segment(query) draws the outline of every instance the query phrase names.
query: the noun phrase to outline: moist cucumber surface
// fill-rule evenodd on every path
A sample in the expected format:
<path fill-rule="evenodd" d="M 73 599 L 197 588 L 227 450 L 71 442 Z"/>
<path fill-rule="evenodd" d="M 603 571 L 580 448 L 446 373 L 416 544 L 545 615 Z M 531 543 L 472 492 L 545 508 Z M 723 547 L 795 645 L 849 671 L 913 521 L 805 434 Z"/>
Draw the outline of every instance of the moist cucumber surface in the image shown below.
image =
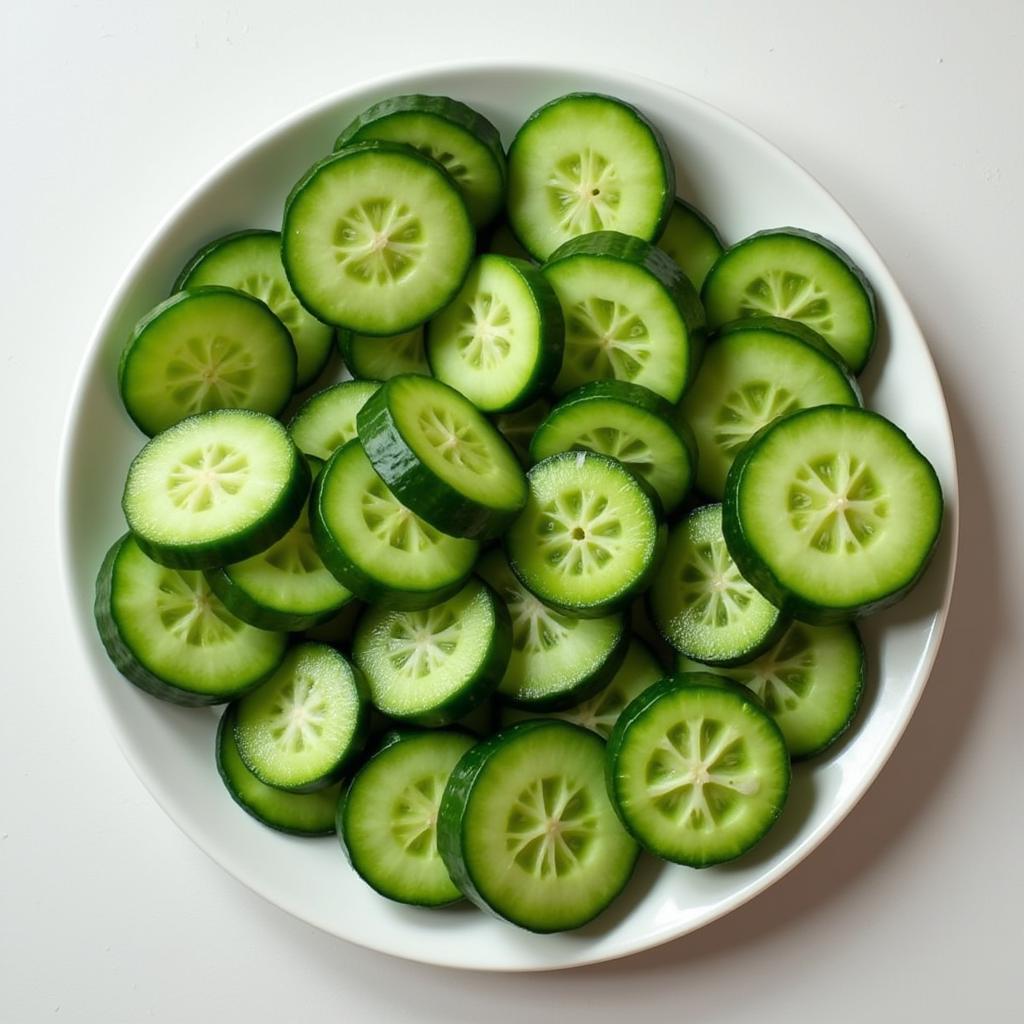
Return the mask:
<path fill-rule="evenodd" d="M 379 380 L 352 380 L 341 382 L 316 393 L 307 399 L 294 415 L 288 426 L 288 430 L 295 444 L 305 454 L 325 461 L 341 446 L 356 437 L 356 417 L 359 410 L 380 385 Z"/>
<path fill-rule="evenodd" d="M 342 330 L 338 331 L 338 346 L 344 362 L 354 378 L 376 381 L 383 381 L 404 373 L 430 375 L 431 371 L 426 357 L 423 325 L 393 337 L 378 337 Z"/>
<path fill-rule="evenodd" d="M 699 292 L 708 273 L 725 248 L 716 229 L 706 217 L 692 205 L 677 197 L 674 201 L 667 223 L 657 243 L 684 272 L 695 288 Z"/>

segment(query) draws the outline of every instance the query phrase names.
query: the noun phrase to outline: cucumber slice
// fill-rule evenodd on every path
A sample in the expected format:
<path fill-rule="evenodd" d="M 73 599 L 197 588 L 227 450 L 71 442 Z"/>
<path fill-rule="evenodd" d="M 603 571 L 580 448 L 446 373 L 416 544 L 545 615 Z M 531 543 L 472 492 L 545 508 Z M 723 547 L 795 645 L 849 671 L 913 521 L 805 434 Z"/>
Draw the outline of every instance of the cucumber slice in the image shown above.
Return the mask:
<path fill-rule="evenodd" d="M 275 669 L 285 654 L 287 636 L 254 628 L 234 617 L 210 590 L 201 573 L 168 568 L 149 559 L 129 533 L 111 546 L 97 577 L 94 612 L 100 638 L 114 666 L 132 683 L 155 698 L 186 706 L 200 706 L 225 702 L 256 686 Z"/>
<path fill-rule="evenodd" d="M 425 726 L 449 725 L 491 696 L 505 672 L 511 649 L 511 623 L 504 605 L 490 587 L 474 577 L 454 596 L 430 608 L 414 611 L 389 610 L 377 607 L 367 609 L 357 625 L 353 646 L 353 659 L 365 676 L 373 705 L 391 718 Z"/>
<path fill-rule="evenodd" d="M 535 263 L 529 252 L 525 249 L 515 236 L 506 220 L 502 220 L 497 223 L 483 240 L 478 240 L 480 252 L 492 253 Z"/>
<path fill-rule="evenodd" d="M 588 617 L 602 616 L 622 606 L 645 587 L 653 570 L 658 543 L 658 521 L 654 502 L 640 481 L 618 461 L 584 450 L 553 455 L 534 466 L 528 473 L 529 499 L 523 511 L 506 535 L 506 549 L 511 567 L 527 588 L 544 602 L 575 616 Z"/>
<path fill-rule="evenodd" d="M 314 544 L 325 564 L 343 585 L 363 600 L 397 608 L 421 608 L 436 604 L 460 590 L 471 572 L 479 549 L 477 542 L 444 535 L 401 504 L 374 471 L 357 439 L 339 449 L 323 469 L 314 486 L 309 507 Z"/>
<path fill-rule="evenodd" d="M 309 794 L 291 793 L 269 786 L 262 782 L 247 768 L 238 751 L 234 736 L 234 707 L 227 709 L 221 718 L 217 733 L 217 769 L 228 792 L 237 805 L 264 825 L 279 831 L 298 836 L 319 836 L 331 834 L 334 830 L 336 809 L 340 797 L 341 783 Z"/>
<path fill-rule="evenodd" d="M 497 412 L 524 407 L 549 388 L 560 371 L 563 349 L 564 325 L 558 298 L 539 269 L 523 261 L 490 254 L 479 257 L 455 299 L 429 324 L 426 352 L 434 376 L 458 390 L 484 412 Z"/>
<path fill-rule="evenodd" d="M 551 403 L 542 397 L 521 410 L 503 413 L 493 417 L 494 424 L 513 450 L 522 465 L 528 468 L 532 463 L 529 450 L 530 443 L 537 428 L 550 411 Z"/>
<path fill-rule="evenodd" d="M 439 808 L 447 781 L 460 758 L 474 745 L 474 739 L 460 732 L 397 733 L 358 771 L 337 810 L 337 831 L 341 844 L 355 870 L 373 889 L 390 900 L 420 906 L 441 906 L 459 900 L 462 894 L 451 879 L 437 849 L 437 822 Z"/>
<path fill-rule="evenodd" d="M 210 568 L 246 559 L 280 539 L 297 520 L 309 490 L 311 472 L 282 425 L 267 415 L 243 410 L 213 410 L 184 420 L 150 440 L 130 464 L 122 501 L 125 517 L 140 546 L 153 560 L 175 568 Z"/>
<path fill-rule="evenodd" d="M 455 537 L 492 537 L 503 531 L 526 503 L 526 480 L 515 456 L 495 427 L 459 392 L 435 379 L 403 374 L 388 381 L 368 400 L 357 416 L 358 436 L 374 469 L 398 499 L 429 524 Z"/>
<path fill-rule="evenodd" d="M 138 322 L 120 358 L 118 380 L 121 396 L 129 415 L 144 433 L 152 436 L 197 413 L 226 408 L 242 408 L 277 416 L 290 398 L 296 381 L 296 354 L 288 329 L 263 302 L 232 288 L 206 287 L 179 293 L 162 302 Z"/>
<path fill-rule="evenodd" d="M 536 462 L 556 453 L 583 448 L 615 458 L 647 482 L 657 494 L 666 513 L 674 511 L 690 488 L 696 464 L 696 446 L 689 428 L 675 414 L 673 407 L 658 395 L 644 387 L 617 380 L 602 380 L 583 385 L 562 399 L 539 426 L 530 445 L 531 458 Z"/>
<path fill-rule="evenodd" d="M 242 762 L 263 784 L 298 793 L 320 790 L 339 780 L 347 766 L 364 746 L 368 729 L 368 709 L 363 680 L 340 653 L 324 644 L 306 642 L 292 648 L 274 674 L 256 690 L 242 698 L 235 707 L 234 736 Z"/>
<path fill-rule="evenodd" d="M 725 665 L 744 663 L 772 645 L 785 627 L 785 621 L 778 609 L 743 578 L 726 545 L 722 530 L 722 505 L 715 504 L 701 507 L 692 512 L 673 529 L 648 596 L 649 605 L 655 625 L 669 643 L 678 651 L 702 662 Z"/>
<path fill-rule="evenodd" d="M 294 188 L 285 207 L 282 256 L 290 285 L 308 311 L 322 321 L 362 333 L 389 336 L 408 331 L 428 319 L 452 299 L 467 272 L 474 253 L 474 231 L 458 187 L 439 165 L 407 145 L 368 141 L 344 148 L 316 164 Z"/>
<path fill-rule="evenodd" d="M 757 843 L 777 820 L 789 791 L 790 761 L 780 729 L 747 691 L 723 685 L 719 677 L 694 672 L 668 678 L 647 689 L 624 710 L 608 740 L 607 761 L 608 784 L 612 799 L 626 828 L 644 847 L 664 859 L 694 867 L 704 867 L 737 858 Z"/>
<path fill-rule="evenodd" d="M 325 460 L 344 444 L 356 437 L 356 415 L 367 400 L 381 385 L 378 380 L 353 380 L 341 382 L 316 393 L 306 400 L 290 421 L 288 429 L 296 446 L 306 455 Z"/>
<path fill-rule="evenodd" d="M 678 655 L 677 671 L 710 671 L 725 675 L 745 686 L 755 694 L 779 726 L 793 759 L 811 757 L 830 747 L 849 727 L 859 707 L 865 680 L 865 657 L 862 642 L 855 626 L 850 624 L 816 627 L 795 621 L 772 648 L 752 661 L 729 669 L 713 669 Z"/>
<path fill-rule="evenodd" d="M 732 246 L 719 259 L 705 281 L 701 294 L 711 328 L 739 318 L 765 315 L 799 321 L 821 334 L 855 374 L 861 371 L 869 359 L 877 335 L 874 293 L 861 271 L 843 251 L 823 237 L 793 227 L 760 232 Z"/>
<path fill-rule="evenodd" d="M 508 666 L 498 688 L 500 697 L 509 703 L 532 709 L 548 709 L 573 706 L 607 684 L 621 664 L 626 652 L 628 633 L 623 616 L 617 613 L 598 618 L 583 619 L 570 617 L 548 607 L 531 594 L 514 575 L 501 551 L 495 548 L 486 554 L 477 567 L 478 574 L 490 584 L 506 604 L 511 619 L 512 643 Z"/>
<path fill-rule="evenodd" d="M 742 574 L 787 615 L 822 626 L 871 613 L 900 599 L 923 573 L 939 536 L 943 509 L 941 489 L 933 467 L 900 429 L 875 412 L 832 405 L 797 412 L 773 423 L 752 439 L 736 460 L 727 480 L 723 520 L 724 536 Z"/>
<path fill-rule="evenodd" d="M 658 247 L 665 251 L 682 270 L 698 292 L 711 268 L 724 251 L 724 246 L 717 230 L 704 214 L 686 201 L 676 196 L 664 231 L 658 241 Z"/>
<path fill-rule="evenodd" d="M 488 224 L 500 211 L 505 195 L 506 161 L 498 131 L 490 121 L 462 102 L 444 96 L 404 95 L 389 98 L 373 105 L 358 116 L 340 134 L 335 145 L 335 150 L 368 140 L 379 140 L 409 144 L 441 165 L 459 187 L 474 223 L 479 226 Z"/>
<path fill-rule="evenodd" d="M 174 292 L 212 285 L 226 286 L 251 295 L 265 303 L 289 331 L 297 356 L 295 388 L 301 389 L 312 383 L 322 371 L 329 357 L 333 333 L 332 328 L 318 321 L 303 308 L 289 286 L 281 260 L 281 232 L 266 230 L 244 230 L 223 237 L 209 243 L 197 252 L 186 265 L 174 286 Z"/>
<path fill-rule="evenodd" d="M 562 368 L 553 388 L 560 395 L 591 380 L 613 378 L 644 386 L 675 404 L 696 372 L 704 345 L 704 314 L 693 286 L 666 254 L 645 242 L 615 232 L 602 231 L 570 241 L 554 252 L 542 269 L 560 300 L 565 321 L 565 349 Z"/>
<path fill-rule="evenodd" d="M 431 372 L 426 356 L 423 325 L 408 332 L 391 337 L 378 337 L 342 330 L 338 330 L 338 346 L 346 366 L 354 378 L 383 381 L 395 376 L 408 373 L 429 376 Z"/>
<path fill-rule="evenodd" d="M 855 380 L 836 354 L 819 335 L 798 322 L 769 317 L 756 317 L 732 322 L 721 328 L 708 348 L 696 380 L 680 405 L 680 416 L 693 428 L 698 449 L 697 485 L 707 496 L 719 498 L 724 494 L 726 477 L 736 455 L 757 431 L 780 416 L 796 410 L 823 404 L 860 406 L 860 392 Z"/>
<path fill-rule="evenodd" d="M 517 133 L 509 149 L 509 182 L 508 217 L 515 235 L 536 258 L 544 260 L 565 241 L 585 233 L 610 229 L 651 241 L 657 239 L 668 217 L 675 191 L 674 167 L 661 134 L 636 108 L 611 97 L 590 93 L 574 93 L 555 99 L 533 113 Z"/>
<path fill-rule="evenodd" d="M 639 849 L 617 820 L 603 781 L 604 745 L 595 734 L 566 722 L 544 719 L 520 723 L 477 745 L 458 762 L 444 791 L 438 823 L 438 848 L 453 881 L 466 896 L 483 909 L 531 931 L 546 933 L 578 928 L 600 914 L 624 888 L 633 871 Z"/>

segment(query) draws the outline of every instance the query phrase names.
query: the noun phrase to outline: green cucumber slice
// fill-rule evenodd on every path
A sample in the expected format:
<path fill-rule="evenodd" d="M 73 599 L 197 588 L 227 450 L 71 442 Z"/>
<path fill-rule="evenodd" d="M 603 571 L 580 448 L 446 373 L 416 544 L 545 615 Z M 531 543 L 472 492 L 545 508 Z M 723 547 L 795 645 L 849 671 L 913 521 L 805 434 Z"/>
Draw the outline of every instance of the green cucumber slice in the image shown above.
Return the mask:
<path fill-rule="evenodd" d="M 492 421 L 511 447 L 522 465 L 528 468 L 532 463 L 529 448 L 534 433 L 551 409 L 551 404 L 547 399 L 541 398 L 522 409 L 516 411 L 503 413 L 493 417 Z"/>
<path fill-rule="evenodd" d="M 288 430 L 298 448 L 308 456 L 326 460 L 341 446 L 356 437 L 356 416 L 369 397 L 381 386 L 378 380 L 352 380 L 341 382 L 316 393 L 306 400 L 290 421 Z"/>
<path fill-rule="evenodd" d="M 342 330 L 338 330 L 338 346 L 346 366 L 355 378 L 376 381 L 383 381 L 395 376 L 408 373 L 429 376 L 431 371 L 426 355 L 424 340 L 424 327 L 420 325 L 410 331 L 391 337 L 378 337 Z"/>
<path fill-rule="evenodd" d="M 722 241 L 716 229 L 706 216 L 695 207 L 681 198 L 676 197 L 664 230 L 657 243 L 676 263 L 699 292 L 708 273 L 724 250 Z"/>

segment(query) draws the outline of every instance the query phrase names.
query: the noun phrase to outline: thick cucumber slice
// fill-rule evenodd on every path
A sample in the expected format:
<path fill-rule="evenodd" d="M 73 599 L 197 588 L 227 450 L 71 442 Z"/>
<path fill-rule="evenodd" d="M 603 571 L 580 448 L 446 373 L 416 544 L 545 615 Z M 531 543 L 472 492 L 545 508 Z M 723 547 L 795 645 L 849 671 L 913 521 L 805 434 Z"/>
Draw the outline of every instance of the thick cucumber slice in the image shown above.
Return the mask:
<path fill-rule="evenodd" d="M 114 666 L 134 685 L 160 699 L 187 706 L 199 706 L 225 702 L 254 687 L 276 668 L 285 654 L 287 636 L 250 627 L 231 614 L 210 590 L 201 573 L 171 569 L 150 560 L 129 533 L 111 546 L 97 577 L 94 612 L 101 640 Z"/>
<path fill-rule="evenodd" d="M 855 374 L 862 371 L 875 344 L 876 328 L 875 302 L 871 287 L 859 269 L 844 252 L 824 237 L 792 227 L 756 233 L 727 250 L 710 271 L 701 292 L 710 326 L 714 328 L 734 319 L 753 316 L 774 316 L 801 322 L 821 334 Z"/>
<path fill-rule="evenodd" d="M 692 512 L 673 529 L 648 596 L 648 600 L 654 623 L 665 638 L 676 650 L 702 662 L 727 665 L 745 662 L 769 647 L 785 627 L 785 621 L 778 609 L 743 578 L 726 545 L 722 530 L 722 505 L 715 504 L 701 507 Z"/>
<path fill-rule="evenodd" d="M 247 768 L 238 751 L 234 736 L 234 707 L 225 711 L 218 726 L 216 759 L 218 771 L 232 799 L 253 818 L 273 829 L 298 836 L 318 836 L 331 834 L 334 830 L 336 809 L 340 797 L 341 783 L 307 794 L 291 793 L 269 786 L 262 782 Z"/>
<path fill-rule="evenodd" d="M 516 238 L 507 221 L 501 220 L 489 231 L 485 238 L 477 240 L 479 251 L 501 255 L 534 263 L 535 262 L 529 253 Z"/>
<path fill-rule="evenodd" d="M 297 359 L 295 388 L 301 389 L 313 382 L 323 369 L 329 357 L 333 333 L 332 328 L 318 321 L 303 308 L 289 286 L 281 260 L 281 237 L 279 232 L 266 230 L 245 230 L 225 236 L 207 244 L 187 263 L 174 286 L 174 292 L 210 285 L 226 286 L 249 294 L 264 302 L 289 330 L 296 352 Z"/>
<path fill-rule="evenodd" d="M 289 423 L 288 429 L 296 446 L 306 455 L 325 460 L 344 444 L 356 437 L 356 415 L 367 400 L 380 386 L 379 380 L 353 380 L 341 382 L 316 393 L 306 400 Z"/>
<path fill-rule="evenodd" d="M 475 541 L 447 536 L 418 517 L 396 499 L 371 466 L 357 439 L 338 449 L 318 477 L 309 503 L 313 540 L 323 561 L 342 584 L 363 600 L 397 608 L 423 608 L 440 602 L 460 590 L 471 572 L 480 547 Z"/>
<path fill-rule="evenodd" d="M 499 414 L 493 418 L 494 424 L 512 448 L 522 465 L 529 467 L 532 463 L 529 449 L 532 438 L 537 428 L 550 411 L 551 403 L 542 397 L 521 410 Z"/>
<path fill-rule="evenodd" d="M 666 513 L 674 511 L 689 490 L 696 466 L 696 446 L 689 428 L 676 415 L 672 406 L 647 388 L 615 379 L 586 383 L 562 399 L 539 426 L 530 445 L 531 456 L 536 462 L 559 452 L 583 448 L 615 458 L 648 482 L 657 494 Z"/>
<path fill-rule="evenodd" d="M 309 490 L 311 472 L 282 425 L 267 415 L 244 410 L 217 410 L 185 419 L 148 442 L 130 465 L 122 501 L 125 517 L 141 548 L 156 562 L 178 568 L 210 568 L 247 559 L 281 538 L 296 521 Z"/>
<path fill-rule="evenodd" d="M 618 613 L 598 618 L 583 619 L 567 616 L 548 607 L 531 594 L 514 575 L 501 551 L 496 549 L 487 553 L 477 567 L 478 573 L 493 587 L 508 607 L 512 628 L 512 646 L 508 665 L 497 691 L 503 700 L 524 708 L 547 709 L 572 706 L 601 688 L 612 678 L 626 654 L 628 632 L 623 615 Z"/>
<path fill-rule="evenodd" d="M 504 605 L 491 588 L 474 577 L 454 596 L 432 607 L 416 611 L 389 610 L 378 607 L 367 609 L 357 625 L 353 646 L 353 659 L 365 676 L 373 705 L 392 718 L 425 726 L 449 725 L 491 696 L 505 672 L 511 649 L 512 625 Z"/>
<path fill-rule="evenodd" d="M 599 915 L 626 886 L 637 858 L 637 846 L 617 820 L 604 784 L 604 743 L 591 732 L 564 722 L 546 719 L 520 723 L 477 745 L 459 760 L 442 797 L 438 826 L 438 848 L 454 883 L 478 906 L 530 931 L 546 933 L 577 928 Z"/>
<path fill-rule="evenodd" d="M 591 232 L 610 229 L 650 241 L 657 239 L 669 214 L 675 190 L 674 167 L 661 134 L 637 109 L 611 97 L 589 93 L 573 93 L 550 102 L 532 114 L 516 135 L 509 150 L 508 218 L 517 237 L 536 258 L 543 260 L 568 239 Z"/>
<path fill-rule="evenodd" d="M 943 512 L 941 489 L 933 467 L 900 429 L 875 412 L 840 406 L 824 406 L 795 413 L 772 424 L 754 438 L 736 460 L 727 480 L 723 521 L 725 539 L 739 569 L 761 592 L 791 617 L 823 625 L 864 615 L 898 601 L 913 585 L 924 570 L 938 538 Z"/>
<path fill-rule="evenodd" d="M 704 314 L 693 286 L 667 255 L 646 242 L 614 232 L 603 231 L 570 241 L 554 252 L 542 270 L 559 297 L 565 321 L 565 349 L 562 368 L 553 389 L 560 395 L 591 380 L 613 378 L 644 386 L 673 403 L 677 401 L 698 369 L 704 342 Z"/>
<path fill-rule="evenodd" d="M 407 145 L 367 141 L 344 149 L 318 162 L 294 188 L 285 207 L 282 258 L 291 286 L 305 307 L 320 320 L 361 333 L 390 336 L 411 330 L 432 316 L 453 298 L 467 272 L 474 253 L 474 230 L 458 188 L 442 167 Z"/>
<path fill-rule="evenodd" d="M 488 254 L 478 258 L 456 298 L 428 325 L 427 356 L 434 376 L 458 390 L 484 412 L 497 412 L 524 407 L 549 388 L 560 371 L 563 350 L 564 324 L 558 298 L 540 270 L 524 261 Z"/>
<path fill-rule="evenodd" d="M 296 382 L 296 353 L 287 328 L 264 303 L 240 291 L 219 287 L 204 287 L 171 296 L 140 320 L 120 358 L 118 379 L 121 397 L 130 416 L 143 432 L 152 436 L 197 413 L 226 408 L 240 408 L 277 415 L 289 400 Z"/>
<path fill-rule="evenodd" d="M 602 616 L 624 605 L 648 583 L 658 545 L 658 520 L 654 502 L 640 481 L 619 462 L 597 453 L 582 450 L 550 456 L 528 471 L 529 495 L 526 507 L 506 535 L 506 549 L 512 570 L 531 592 L 546 603 L 575 616 L 588 617 Z"/>
<path fill-rule="evenodd" d="M 524 474 L 511 449 L 496 429 L 461 393 L 435 379 L 403 374 L 388 381 L 368 400 L 357 416 L 358 436 L 374 469 L 398 500 L 435 528 L 457 537 L 493 537 L 502 532 L 525 505 L 527 488 Z"/>
<path fill-rule="evenodd" d="M 348 764 L 362 749 L 368 732 L 368 708 L 363 680 L 340 653 L 327 645 L 308 642 L 292 648 L 274 674 L 263 685 L 237 702 L 235 710 L 234 735 L 239 754 L 248 769 L 264 784 L 293 792 L 310 792 L 324 788 L 339 780 Z"/>
<path fill-rule="evenodd" d="M 679 655 L 677 671 L 710 671 L 722 674 L 744 685 L 756 695 L 779 726 L 793 758 L 807 758 L 819 753 L 833 744 L 849 727 L 859 707 L 865 679 L 865 656 L 859 633 L 851 623 L 817 627 L 795 621 L 773 647 L 753 661 L 727 669 L 713 669 Z"/>
<path fill-rule="evenodd" d="M 607 752 L 608 788 L 625 827 L 647 849 L 666 860 L 702 868 L 736 858 L 756 844 L 778 818 L 789 790 L 791 762 L 779 727 L 747 691 L 712 675 L 693 673 L 669 677 L 643 691 L 622 713 L 609 738 Z"/>
<path fill-rule="evenodd" d="M 506 163 L 499 132 L 491 122 L 464 103 L 444 96 L 404 95 L 389 98 L 375 104 L 362 113 L 342 131 L 335 144 L 335 150 L 368 140 L 379 140 L 409 144 L 441 165 L 460 189 L 474 223 L 479 227 L 488 224 L 500 211 L 505 195 Z"/>
<path fill-rule="evenodd" d="M 354 333 L 343 329 L 338 331 L 338 346 L 344 362 L 353 377 L 375 381 L 383 381 L 397 375 L 409 373 L 429 376 L 431 372 L 426 356 L 424 341 L 424 329 L 422 325 L 408 332 L 391 337 L 379 337 Z"/>
<path fill-rule="evenodd" d="M 699 292 L 708 273 L 725 248 L 716 229 L 706 217 L 692 205 L 677 197 L 674 201 L 668 221 L 657 245 L 672 258 Z"/>
<path fill-rule="evenodd" d="M 735 457 L 753 434 L 775 419 L 796 410 L 823 404 L 860 406 L 860 392 L 854 378 L 820 336 L 802 324 L 773 317 L 755 317 L 733 322 L 722 327 L 708 348 L 696 380 L 680 405 L 680 415 L 693 429 L 698 448 L 697 487 L 709 496 L 719 498 L 724 494 L 726 477 Z"/>
<path fill-rule="evenodd" d="M 337 810 L 337 832 L 343 848 L 357 873 L 380 894 L 398 902 L 421 906 L 441 906 L 461 899 L 461 892 L 452 881 L 437 849 L 437 818 L 447 780 L 461 757 L 475 744 L 472 737 L 455 731 L 395 734 L 356 774 Z"/>

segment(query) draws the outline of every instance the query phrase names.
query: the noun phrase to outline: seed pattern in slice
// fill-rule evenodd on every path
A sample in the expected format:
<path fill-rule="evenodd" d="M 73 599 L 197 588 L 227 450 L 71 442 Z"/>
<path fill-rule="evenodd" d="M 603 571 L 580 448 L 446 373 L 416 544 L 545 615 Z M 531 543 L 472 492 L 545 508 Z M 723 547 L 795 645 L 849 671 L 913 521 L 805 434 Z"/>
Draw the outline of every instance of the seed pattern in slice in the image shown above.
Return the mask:
<path fill-rule="evenodd" d="M 827 336 L 835 328 L 835 320 L 827 292 L 812 280 L 800 274 L 781 270 L 769 270 L 747 284 L 739 303 L 739 316 L 769 315 L 799 321 Z"/>
<path fill-rule="evenodd" d="M 451 409 L 444 406 L 428 406 L 421 411 L 418 418 L 418 424 L 421 434 L 434 451 L 451 466 L 471 474 L 479 474 L 487 468 L 488 458 L 488 446 L 475 429 L 475 424 L 459 417 Z"/>
<path fill-rule="evenodd" d="M 571 307 L 568 313 L 566 345 L 570 358 L 589 379 L 613 378 L 632 382 L 641 374 L 651 357 L 651 345 L 648 328 L 642 317 L 621 303 L 596 297 L 591 297 Z"/>
<path fill-rule="evenodd" d="M 217 442 L 200 444 L 169 467 L 166 479 L 167 493 L 171 502 L 180 509 L 195 513 L 213 509 L 221 502 L 237 494 L 245 485 L 249 469 L 248 460 L 244 452 L 232 446 Z"/>
<path fill-rule="evenodd" d="M 356 436 L 356 417 L 359 410 L 380 385 L 378 380 L 354 380 L 341 382 L 316 393 L 306 400 L 293 417 L 288 426 L 288 430 L 299 449 L 307 455 L 326 460 L 333 452 Z"/>
<path fill-rule="evenodd" d="M 380 480 L 375 480 L 365 489 L 361 497 L 361 507 L 362 517 L 367 529 L 377 538 L 396 550 L 412 553 L 423 552 L 435 546 L 441 539 L 440 533 L 401 504 Z"/>
<path fill-rule="evenodd" d="M 225 642 L 245 628 L 245 624 L 228 611 L 199 572 L 164 569 L 160 574 L 155 597 L 155 608 L 161 622 L 169 634 L 179 641 L 198 648 L 212 647 Z"/>
<path fill-rule="evenodd" d="M 567 237 L 600 230 L 614 225 L 615 213 L 621 201 L 621 187 L 615 165 L 606 157 L 588 146 L 579 152 L 569 155 L 554 165 L 551 175 L 546 185 L 553 213 L 559 228 Z"/>
<path fill-rule="evenodd" d="M 585 488 L 573 488 L 559 493 L 541 507 L 535 530 L 535 541 L 545 561 L 562 577 L 575 577 L 592 574 L 623 555 L 629 542 L 616 508 L 612 506 L 606 494 Z"/>
<path fill-rule="evenodd" d="M 408 205 L 395 200 L 379 199 L 364 202 L 353 207 L 337 218 L 334 229 L 334 260 L 344 273 L 362 283 L 396 284 L 415 271 L 425 246 L 423 225 Z"/>

